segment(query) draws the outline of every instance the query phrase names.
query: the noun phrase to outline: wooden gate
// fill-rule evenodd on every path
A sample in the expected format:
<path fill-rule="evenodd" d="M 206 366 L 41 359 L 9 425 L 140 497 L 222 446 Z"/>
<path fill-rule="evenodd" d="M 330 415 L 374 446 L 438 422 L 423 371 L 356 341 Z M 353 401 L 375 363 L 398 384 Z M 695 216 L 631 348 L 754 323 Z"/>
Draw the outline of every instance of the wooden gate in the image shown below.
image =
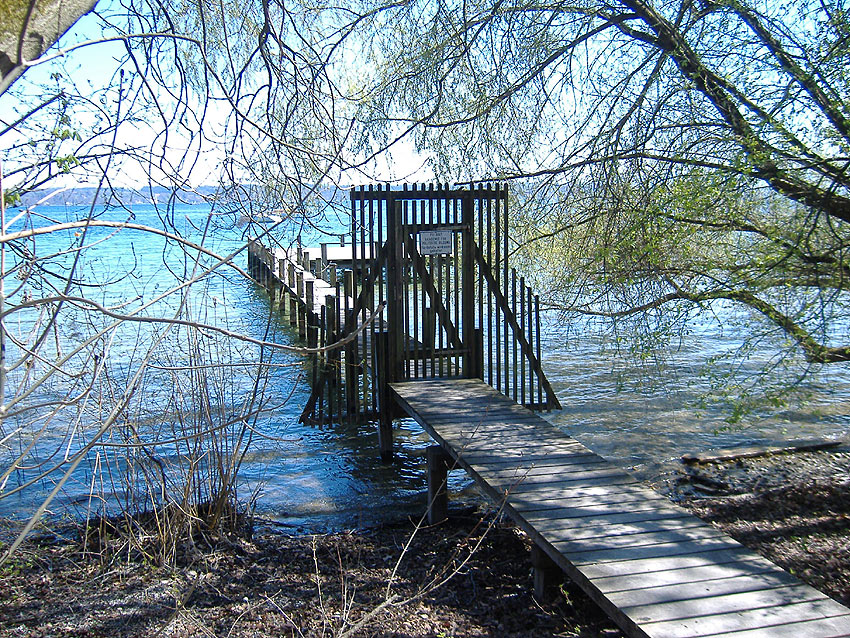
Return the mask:
<path fill-rule="evenodd" d="M 345 275 L 336 302 L 339 321 L 331 319 L 323 342 L 348 339 L 345 345 L 321 358 L 321 374 L 304 418 L 327 420 L 375 418 L 391 419 L 394 412 L 382 390 L 391 381 L 454 377 L 480 378 L 513 400 L 534 409 L 561 408 L 541 366 L 540 301 L 508 262 L 512 246 L 508 232 L 508 191 L 505 185 L 481 184 L 460 189 L 431 183 L 394 189 L 369 186 L 351 190 L 351 268 Z M 377 318 L 364 329 L 377 308 Z"/>

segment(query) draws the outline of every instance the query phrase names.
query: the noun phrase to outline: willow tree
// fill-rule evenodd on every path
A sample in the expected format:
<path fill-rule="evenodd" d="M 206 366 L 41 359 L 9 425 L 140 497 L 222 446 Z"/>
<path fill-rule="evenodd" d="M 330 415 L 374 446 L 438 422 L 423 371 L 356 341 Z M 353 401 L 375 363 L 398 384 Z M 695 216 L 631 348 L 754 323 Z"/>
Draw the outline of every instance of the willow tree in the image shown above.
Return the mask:
<path fill-rule="evenodd" d="M 770 333 L 774 343 L 796 357 L 798 367 L 850 360 L 850 338 L 846 323 L 850 229 L 850 86 L 850 21 L 843 0 L 779 3 L 766 0 L 581 0 L 574 2 L 466 0 L 462 2 L 410 2 L 387 10 L 381 20 L 389 27 L 384 44 L 375 54 L 374 98 L 362 117 L 368 128 L 381 120 L 393 122 L 397 136 L 410 135 L 433 156 L 436 167 L 458 179 L 517 178 L 528 203 L 516 223 L 526 243 L 536 246 L 536 261 L 549 260 L 547 284 L 557 292 L 556 304 L 564 310 L 599 315 L 644 326 L 664 327 L 721 304 L 743 308 L 750 316 L 749 334 L 756 340 Z"/>

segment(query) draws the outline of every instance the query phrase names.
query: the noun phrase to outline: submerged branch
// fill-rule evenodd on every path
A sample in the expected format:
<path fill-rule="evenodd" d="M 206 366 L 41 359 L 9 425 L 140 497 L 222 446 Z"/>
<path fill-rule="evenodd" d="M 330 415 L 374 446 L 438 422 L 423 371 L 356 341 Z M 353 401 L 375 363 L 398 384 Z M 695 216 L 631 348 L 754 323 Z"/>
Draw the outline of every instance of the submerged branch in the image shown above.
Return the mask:
<path fill-rule="evenodd" d="M 824 364 L 850 361 L 850 346 L 829 347 L 817 341 L 808 330 L 771 304 L 747 290 L 718 290 L 694 293 L 682 289 L 670 282 L 676 290 L 660 296 L 643 304 L 616 311 L 593 310 L 581 307 L 572 307 L 567 310 L 584 315 L 615 319 L 637 315 L 658 308 L 675 301 L 686 301 L 698 304 L 709 301 L 727 300 L 743 304 L 757 311 L 780 328 L 800 346 L 809 362 Z"/>

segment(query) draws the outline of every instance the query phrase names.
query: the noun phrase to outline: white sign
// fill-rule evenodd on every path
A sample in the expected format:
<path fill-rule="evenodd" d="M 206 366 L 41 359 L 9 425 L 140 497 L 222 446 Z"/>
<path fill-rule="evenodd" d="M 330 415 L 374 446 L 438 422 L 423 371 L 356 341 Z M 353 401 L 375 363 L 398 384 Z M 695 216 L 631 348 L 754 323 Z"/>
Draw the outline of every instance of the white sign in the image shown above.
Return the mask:
<path fill-rule="evenodd" d="M 419 232 L 419 250 L 421 255 L 433 255 L 452 254 L 453 250 L 453 232 L 450 230 L 430 230 Z"/>

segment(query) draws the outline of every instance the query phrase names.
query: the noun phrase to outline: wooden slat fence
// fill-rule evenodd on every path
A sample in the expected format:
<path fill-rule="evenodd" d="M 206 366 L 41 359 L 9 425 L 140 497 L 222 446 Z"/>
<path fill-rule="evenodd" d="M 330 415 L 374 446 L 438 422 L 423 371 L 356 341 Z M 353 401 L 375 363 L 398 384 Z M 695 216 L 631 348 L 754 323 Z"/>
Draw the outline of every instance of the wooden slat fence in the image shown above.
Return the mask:
<path fill-rule="evenodd" d="M 305 337 L 309 331 L 319 347 L 335 343 L 358 330 L 377 308 L 384 308 L 378 320 L 344 346 L 317 356 L 313 368 L 314 392 L 302 418 L 309 421 L 371 419 L 382 412 L 381 385 L 394 381 L 451 377 L 480 378 L 516 402 L 536 410 L 561 407 L 541 367 L 541 338 L 540 299 L 510 264 L 509 195 L 506 185 L 488 183 L 458 187 L 439 184 L 411 185 L 395 188 L 370 186 L 351 189 L 350 268 L 340 276 L 321 259 L 305 262 L 301 254 L 284 258 L 257 244 L 248 257 L 270 265 L 253 276 L 269 286 L 269 272 L 277 274 L 273 283 L 290 296 L 290 316 L 309 305 L 298 331 Z M 305 278 L 321 280 L 331 293 L 316 304 L 306 302 Z M 275 268 L 276 259 L 287 264 Z"/>

